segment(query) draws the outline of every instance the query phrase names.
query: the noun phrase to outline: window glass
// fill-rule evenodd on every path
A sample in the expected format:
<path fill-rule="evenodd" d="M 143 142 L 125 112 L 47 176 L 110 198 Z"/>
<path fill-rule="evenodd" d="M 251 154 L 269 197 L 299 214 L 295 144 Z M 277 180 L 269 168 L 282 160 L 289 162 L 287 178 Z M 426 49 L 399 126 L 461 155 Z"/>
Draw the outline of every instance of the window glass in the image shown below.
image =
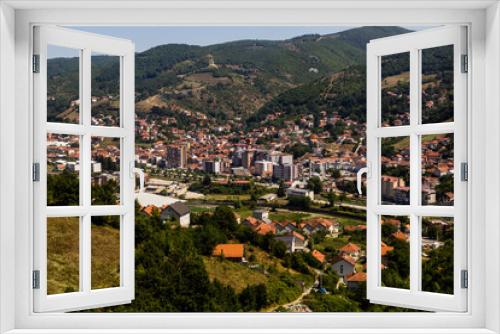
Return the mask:
<path fill-rule="evenodd" d="M 381 204 L 393 204 L 406 205 L 410 204 L 410 137 L 392 137 L 390 138 L 381 138 L 381 192 Z"/>
<path fill-rule="evenodd" d="M 431 205 L 454 206 L 454 155 L 453 134 L 444 134 L 442 135 L 427 135 L 421 137 L 422 158 L 422 205 Z"/>
<path fill-rule="evenodd" d="M 92 171 L 92 205 L 116 205 L 120 203 L 120 163 L 121 159 L 120 150 L 120 139 L 107 137 L 92 137 L 91 165 Z"/>
<path fill-rule="evenodd" d="M 381 56 L 381 126 L 396 126 L 409 125 L 410 119 L 410 84 L 409 80 L 410 52 L 403 53 L 385 56 Z"/>
<path fill-rule="evenodd" d="M 449 294 L 453 294 L 454 284 L 454 223 L 453 218 L 443 217 L 422 217 L 421 221 L 422 231 L 422 248 L 421 252 L 422 270 L 422 291 Z"/>
<path fill-rule="evenodd" d="M 410 285 L 410 226 L 409 217 L 405 216 L 381 216 L 381 227 L 381 286 L 404 289 L 409 289 Z"/>
<path fill-rule="evenodd" d="M 453 55 L 454 47 L 451 45 L 426 49 L 421 50 L 422 66 L 422 124 L 432 123 L 451 122 L 454 120 L 454 62 Z"/>
<path fill-rule="evenodd" d="M 80 137 L 72 135 L 65 135 L 50 133 L 47 136 L 47 206 L 72 206 L 80 204 Z"/>
<path fill-rule="evenodd" d="M 92 53 L 91 64 L 92 81 L 91 86 L 92 125 L 107 126 L 120 126 L 120 57 Z"/>
<path fill-rule="evenodd" d="M 93 216 L 91 220 L 91 245 L 92 249 L 91 262 L 91 289 L 98 289 L 116 287 L 120 286 L 120 216 Z"/>
<path fill-rule="evenodd" d="M 51 45 L 47 45 L 47 57 L 49 60 L 47 64 L 47 122 L 53 122 L 72 123 L 76 124 L 80 123 L 80 56 L 81 50 L 73 49 Z"/>
<path fill-rule="evenodd" d="M 49 217 L 46 224 L 47 230 L 47 292 L 49 295 L 73 292 L 79 291 L 79 257 L 80 243 L 79 239 L 80 221 L 80 217 Z"/>

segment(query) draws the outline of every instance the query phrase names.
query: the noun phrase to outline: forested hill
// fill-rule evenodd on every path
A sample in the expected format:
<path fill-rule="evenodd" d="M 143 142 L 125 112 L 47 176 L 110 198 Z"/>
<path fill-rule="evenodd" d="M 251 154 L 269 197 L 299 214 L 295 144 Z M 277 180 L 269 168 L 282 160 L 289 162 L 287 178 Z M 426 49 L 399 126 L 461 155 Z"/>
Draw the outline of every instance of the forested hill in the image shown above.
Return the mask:
<path fill-rule="evenodd" d="M 246 118 L 254 114 L 275 97 L 291 89 L 330 77 L 335 73 L 359 65 L 364 65 L 366 44 L 369 40 L 409 32 L 401 27 L 362 27 L 327 35 L 306 35 L 279 41 L 251 40 L 243 40 L 202 47 L 182 44 L 170 44 L 158 46 L 143 52 L 136 54 L 136 99 L 138 112 L 147 112 L 154 107 L 172 110 L 187 110 L 204 114 L 217 121 L 235 117 Z M 69 108 L 70 101 L 78 99 L 72 92 L 77 91 L 71 83 L 77 75 L 78 66 L 71 66 L 71 62 L 77 63 L 77 59 L 55 58 L 49 60 L 49 79 L 48 83 L 49 95 L 57 97 L 57 108 L 49 108 L 49 118 L 56 118 Z M 96 55 L 93 59 L 92 76 L 95 84 L 92 91 L 93 95 L 111 95 L 116 85 L 111 74 L 118 66 L 117 61 L 110 57 Z"/>

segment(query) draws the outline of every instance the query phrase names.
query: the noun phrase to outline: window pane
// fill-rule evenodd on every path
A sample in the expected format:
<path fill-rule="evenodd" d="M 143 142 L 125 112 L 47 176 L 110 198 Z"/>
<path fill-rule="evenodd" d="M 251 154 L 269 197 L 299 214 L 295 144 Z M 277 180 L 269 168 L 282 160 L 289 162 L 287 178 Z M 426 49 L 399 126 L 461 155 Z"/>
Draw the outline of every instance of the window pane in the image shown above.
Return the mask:
<path fill-rule="evenodd" d="M 410 65 L 410 52 L 403 53 L 385 56 L 381 56 L 381 126 L 398 126 L 410 124 L 410 97 L 409 69 Z"/>
<path fill-rule="evenodd" d="M 91 231 L 92 254 L 91 263 L 91 289 L 97 289 L 115 287 L 120 286 L 120 216 L 92 216 Z"/>
<path fill-rule="evenodd" d="M 79 162 L 80 154 L 80 137 L 72 135 L 65 135 L 49 133 L 47 136 L 47 206 L 62 206 L 79 205 L 80 201 L 80 188 L 79 184 L 80 166 Z"/>
<path fill-rule="evenodd" d="M 92 150 L 91 154 L 92 162 L 92 205 L 116 205 L 120 203 L 120 138 L 98 137 L 92 137 Z"/>
<path fill-rule="evenodd" d="M 47 122 L 80 123 L 80 115 L 79 111 L 80 103 L 80 82 L 79 78 L 80 72 L 80 50 L 50 45 L 47 45 Z"/>
<path fill-rule="evenodd" d="M 421 140 L 422 154 L 422 205 L 432 205 L 453 206 L 454 202 L 454 155 L 453 134 L 444 134 L 442 135 L 429 135 L 423 136 Z"/>
<path fill-rule="evenodd" d="M 453 97 L 454 91 L 454 74 L 453 45 L 445 46 L 427 49 L 422 50 L 422 124 L 431 123 L 449 122 L 453 121 L 454 107 L 454 101 Z"/>
<path fill-rule="evenodd" d="M 410 228 L 409 217 L 405 216 L 382 216 L 381 219 L 381 270 L 382 286 L 405 289 L 409 289 L 410 283 Z"/>
<path fill-rule="evenodd" d="M 92 125 L 109 126 L 120 126 L 120 57 L 104 55 L 93 53 L 91 61 L 91 70 L 92 80 L 91 84 L 92 104 Z"/>
<path fill-rule="evenodd" d="M 53 217 L 47 219 L 47 292 L 49 295 L 79 291 L 79 235 L 80 217 Z"/>
<path fill-rule="evenodd" d="M 409 204 L 410 200 L 410 141 L 409 137 L 393 137 L 389 138 L 381 138 L 381 200 L 382 204 L 394 204 L 405 205 Z"/>
<path fill-rule="evenodd" d="M 433 217 L 422 217 L 422 291 L 450 294 L 453 294 L 454 284 L 454 225 L 453 218 Z"/>

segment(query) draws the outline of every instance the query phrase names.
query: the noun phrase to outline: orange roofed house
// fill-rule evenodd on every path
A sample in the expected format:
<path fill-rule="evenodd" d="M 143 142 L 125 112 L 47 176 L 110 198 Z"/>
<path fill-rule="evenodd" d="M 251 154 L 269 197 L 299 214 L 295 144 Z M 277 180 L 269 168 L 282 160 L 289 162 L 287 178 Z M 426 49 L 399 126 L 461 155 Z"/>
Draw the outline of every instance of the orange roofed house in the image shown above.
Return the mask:
<path fill-rule="evenodd" d="M 367 278 L 367 274 L 364 272 L 359 272 L 347 277 L 346 281 L 348 289 L 358 289 L 361 284 L 366 282 Z"/>
<path fill-rule="evenodd" d="M 342 255 L 347 255 L 351 257 L 356 260 L 357 260 L 362 256 L 362 252 L 360 247 L 357 245 L 353 243 L 349 243 L 339 249 L 339 253 L 342 257 Z"/>
<path fill-rule="evenodd" d="M 236 261 L 240 261 L 240 262 L 244 260 L 244 244 L 219 244 L 217 245 L 216 245 L 212 253 L 213 256 L 222 256 L 227 259 Z"/>

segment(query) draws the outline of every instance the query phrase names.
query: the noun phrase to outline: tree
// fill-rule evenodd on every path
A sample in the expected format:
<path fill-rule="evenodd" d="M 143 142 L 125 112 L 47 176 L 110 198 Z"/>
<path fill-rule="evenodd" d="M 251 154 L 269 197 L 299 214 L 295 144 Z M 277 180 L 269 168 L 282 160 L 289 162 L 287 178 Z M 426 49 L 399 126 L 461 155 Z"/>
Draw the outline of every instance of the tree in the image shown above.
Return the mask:
<path fill-rule="evenodd" d="M 231 232 L 235 232 L 238 226 L 236 218 L 233 211 L 230 207 L 226 206 L 218 206 L 215 210 L 212 217 L 212 222 L 223 230 Z"/>
<path fill-rule="evenodd" d="M 210 175 L 206 174 L 203 179 L 202 184 L 203 186 L 208 187 L 211 185 L 211 179 Z"/>
<path fill-rule="evenodd" d="M 288 205 L 291 207 L 300 209 L 304 210 L 308 210 L 310 207 L 310 205 L 311 201 L 309 197 L 295 196 L 290 196 L 289 199 Z"/>
<path fill-rule="evenodd" d="M 283 180 L 281 180 L 279 184 L 279 187 L 277 191 L 277 196 L 280 197 L 285 197 L 286 195 L 286 188 L 285 184 Z"/>
<path fill-rule="evenodd" d="M 307 183 L 307 188 L 313 191 L 314 191 L 315 194 L 318 194 L 322 192 L 323 186 L 321 179 L 317 176 L 310 177 Z"/>
<path fill-rule="evenodd" d="M 325 196 L 329 203 L 330 208 L 335 206 L 335 202 L 337 199 L 337 195 L 332 191 L 328 191 Z"/>
<path fill-rule="evenodd" d="M 340 175 L 340 170 L 336 169 L 331 169 L 331 174 L 334 179 L 336 179 L 340 178 L 341 174 Z"/>

